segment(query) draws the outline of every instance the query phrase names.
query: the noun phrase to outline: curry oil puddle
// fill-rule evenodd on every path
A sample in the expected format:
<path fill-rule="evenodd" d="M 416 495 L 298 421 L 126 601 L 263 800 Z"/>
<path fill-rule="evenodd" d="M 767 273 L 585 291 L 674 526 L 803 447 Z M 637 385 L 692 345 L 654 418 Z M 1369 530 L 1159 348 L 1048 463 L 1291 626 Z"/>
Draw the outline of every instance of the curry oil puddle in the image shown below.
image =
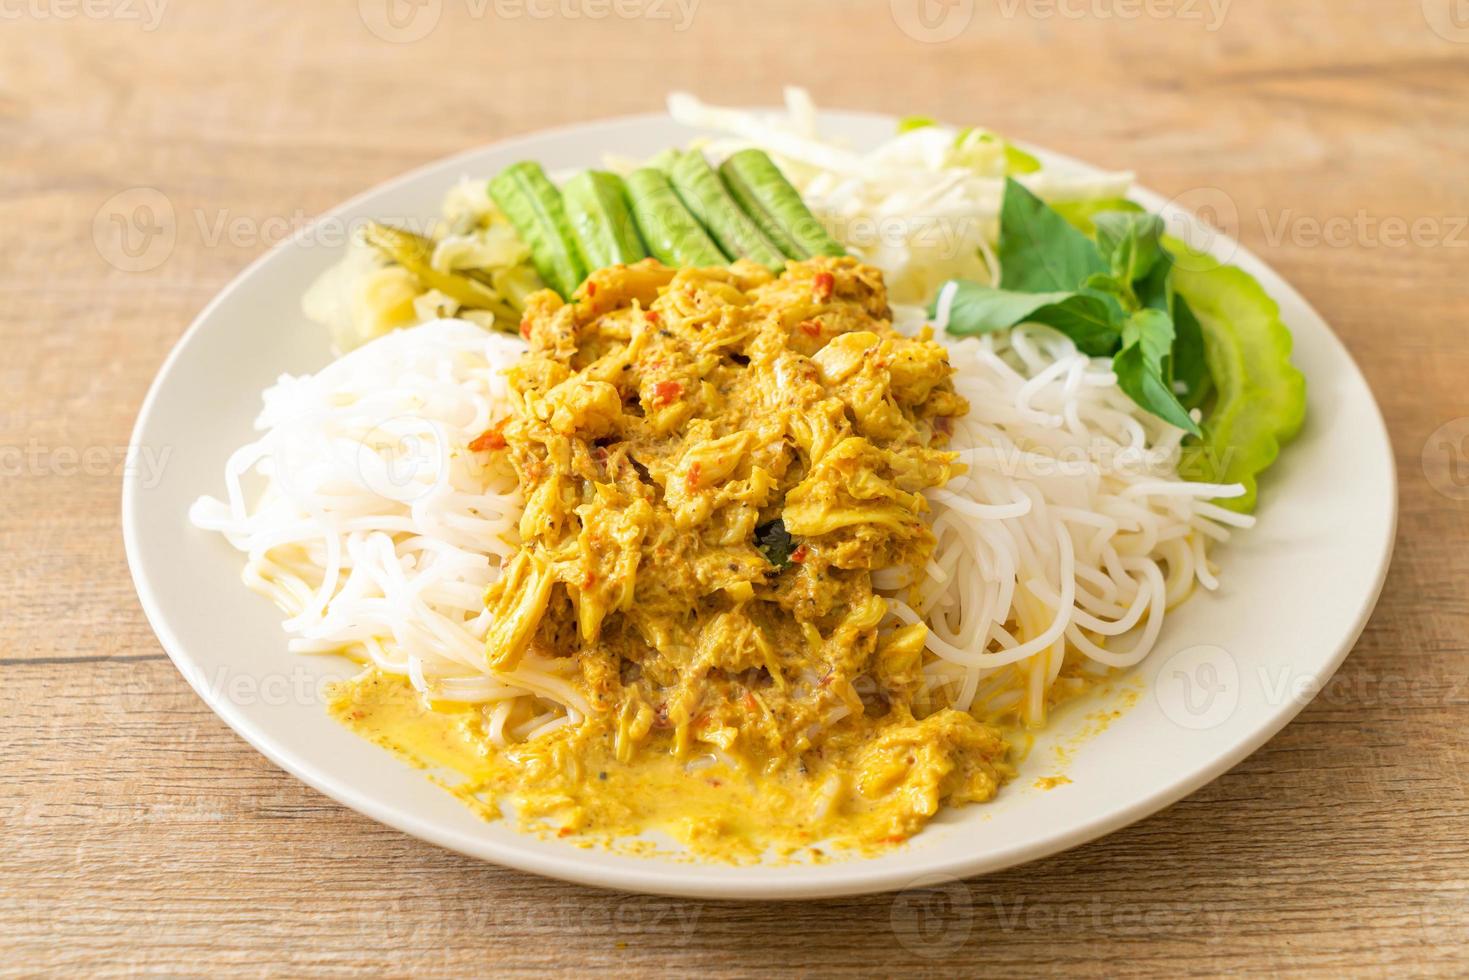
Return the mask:
<path fill-rule="evenodd" d="M 830 850 L 871 854 L 903 842 L 881 834 L 887 816 L 881 806 L 837 813 L 805 823 L 794 815 L 822 813 L 819 779 L 755 777 L 713 760 L 696 770 L 664 753 L 645 753 L 634 766 L 620 763 L 600 750 L 568 744 L 570 728 L 502 751 L 493 746 L 483 728 L 481 712 L 472 706 L 436 702 L 428 708 L 406 680 L 370 670 L 332 690 L 329 712 L 349 729 L 420 768 L 457 773 L 466 778 L 457 784 L 431 775 L 431 779 L 489 819 L 511 815 L 520 828 L 544 838 L 564 838 L 576 846 L 602 846 L 618 853 L 747 864 L 765 861 L 823 863 L 831 858 Z M 650 831 L 664 834 L 680 846 L 672 850 L 645 836 Z"/>
<path fill-rule="evenodd" d="M 1144 682 L 1136 672 L 1110 671 L 1093 679 L 1085 687 L 1049 702 L 1046 724 L 1039 728 L 1030 728 L 1011 720 L 990 719 L 1011 745 L 1010 760 L 1017 767 L 1033 771 L 1044 766 L 1052 771 L 1028 779 L 1028 786 L 1038 790 L 1051 790 L 1073 784 L 1068 772 L 1074 766 L 1076 754 L 1081 747 L 1104 732 L 1138 703 L 1144 690 Z M 1072 728 L 1071 733 L 1048 744 L 1043 737 L 1059 728 Z M 1048 763 L 1033 755 L 1038 746 L 1047 746 Z"/>
<path fill-rule="evenodd" d="M 475 706 L 441 701 L 428 707 L 407 680 L 371 670 L 334 688 L 328 712 L 352 731 L 430 773 L 430 778 L 488 820 L 510 816 L 522 831 L 627 855 L 748 864 L 764 861 L 823 863 L 837 853 L 872 855 L 905 843 L 907 838 L 884 835 L 892 813 L 881 805 L 839 808 L 822 806 L 820 778 L 757 777 L 712 760 L 697 770 L 665 753 L 643 753 L 635 766 L 618 762 L 596 744 L 571 744 L 570 728 L 502 751 L 493 745 L 483 727 L 483 713 Z M 1050 748 L 1054 770 L 1034 779 L 1030 786 L 1043 791 L 1066 786 L 1077 747 L 1099 734 L 1140 700 L 1141 681 L 1133 677 L 1111 677 L 1057 706 L 1050 721 L 1084 710 L 1079 729 Z M 1002 730 L 1012 746 L 1010 760 L 1018 766 L 1036 749 L 1036 733 L 1011 725 Z M 825 814 L 806 823 L 795 819 L 796 814 Z M 432 774 L 436 771 L 462 776 L 459 782 Z M 672 848 L 649 836 L 650 832 L 675 842 Z"/>

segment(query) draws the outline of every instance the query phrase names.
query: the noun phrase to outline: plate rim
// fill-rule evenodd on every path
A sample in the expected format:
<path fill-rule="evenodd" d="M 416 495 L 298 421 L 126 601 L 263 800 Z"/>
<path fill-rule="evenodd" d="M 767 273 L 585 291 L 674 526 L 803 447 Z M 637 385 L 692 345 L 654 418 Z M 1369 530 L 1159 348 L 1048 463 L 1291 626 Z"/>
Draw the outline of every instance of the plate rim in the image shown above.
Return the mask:
<path fill-rule="evenodd" d="M 965 860 L 934 860 L 905 867 L 864 867 L 860 857 L 832 864 L 847 873 L 833 880 L 817 873 L 801 879 L 785 875 L 735 880 L 706 876 L 703 871 L 723 866 L 694 862 L 674 866 L 643 860 L 635 867 L 601 867 L 578 860 L 577 854 L 544 853 L 483 838 L 474 840 L 356 789 L 328 772 L 300 762 L 245 717 L 238 706 L 204 686 L 201 672 L 189 669 L 191 660 L 139 558 L 142 531 L 136 510 L 140 488 L 138 467 L 124 467 L 120 505 L 122 533 L 130 574 L 145 616 L 171 662 L 198 695 L 236 734 L 285 772 L 328 797 L 386 826 L 472 858 L 581 885 L 685 898 L 816 899 L 888 891 L 987 874 L 1052 855 L 1108 835 L 1160 811 L 1220 777 L 1269 741 L 1315 698 L 1287 698 L 1245 737 L 1195 770 L 1097 818 L 1075 822 L 1069 829 L 1024 845 L 997 848 Z M 647 112 L 569 123 L 519 134 L 425 162 L 335 204 L 249 263 L 201 308 L 162 361 L 138 410 L 129 440 L 130 453 L 141 445 L 157 401 L 180 359 L 217 309 L 246 287 L 262 266 L 316 228 L 365 201 L 491 151 L 509 151 L 556 136 L 587 136 L 632 125 L 671 121 L 665 112 Z M 1385 453 L 1380 461 L 1387 477 L 1385 540 L 1375 543 L 1380 556 L 1367 597 L 1337 649 L 1312 679 L 1324 687 L 1358 642 L 1381 596 L 1395 548 L 1399 494 L 1396 459 L 1381 407 L 1349 349 L 1312 304 L 1285 278 L 1232 236 L 1218 232 L 1213 241 L 1231 248 L 1230 262 L 1280 284 L 1269 293 L 1278 304 L 1287 298 L 1315 319 L 1362 386 Z M 1196 224 L 1196 217 L 1158 193 L 1134 183 L 1127 195 L 1155 212 L 1171 211 Z M 817 119 L 894 123 L 895 116 L 867 111 L 823 109 Z M 1019 143 L 1050 160 L 1094 172 L 1101 168 L 1043 147 Z M 778 113 L 779 107 L 764 106 L 753 111 Z"/>

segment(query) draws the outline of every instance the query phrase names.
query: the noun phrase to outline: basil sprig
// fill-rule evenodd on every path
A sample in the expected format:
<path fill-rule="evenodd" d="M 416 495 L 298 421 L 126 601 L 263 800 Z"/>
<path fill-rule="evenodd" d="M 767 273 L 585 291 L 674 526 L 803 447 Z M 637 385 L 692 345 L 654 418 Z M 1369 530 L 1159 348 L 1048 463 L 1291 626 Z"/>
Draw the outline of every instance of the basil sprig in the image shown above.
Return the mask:
<path fill-rule="evenodd" d="M 1199 323 L 1171 287 L 1172 257 L 1162 245 L 1163 223 L 1157 216 L 1130 210 L 1103 211 L 1089 216 L 1096 238 L 1090 238 L 1016 181 L 1007 178 L 1000 218 L 999 262 L 1002 275 L 996 288 L 957 279 L 940 290 L 940 298 L 949 292 L 947 331 L 956 335 L 975 335 L 1009 328 L 1023 322 L 1043 323 L 1065 333 L 1088 356 L 1111 356 L 1119 387 L 1143 409 L 1198 437 L 1200 430 L 1188 413 L 1207 396 L 1209 380 Z M 937 316 L 938 298 L 928 312 Z"/>
<path fill-rule="evenodd" d="M 787 530 L 782 520 L 778 518 L 755 528 L 755 545 L 769 563 L 779 569 L 783 569 L 791 563 L 791 556 L 797 548 L 797 544 Z"/>

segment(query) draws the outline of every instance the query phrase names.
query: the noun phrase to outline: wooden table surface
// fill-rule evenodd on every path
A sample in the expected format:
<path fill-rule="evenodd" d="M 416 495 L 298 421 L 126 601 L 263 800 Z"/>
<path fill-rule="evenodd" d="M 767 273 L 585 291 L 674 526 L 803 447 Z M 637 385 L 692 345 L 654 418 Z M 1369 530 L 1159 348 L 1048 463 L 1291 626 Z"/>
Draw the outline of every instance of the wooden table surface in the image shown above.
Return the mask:
<path fill-rule="evenodd" d="M 728 3 L 702 0 L 390 0 L 226 3 L 221 0 L 6 0 L 0 4 L 0 501 L 0 657 L 5 685 L 0 722 L 0 971 L 452 974 L 463 971 L 922 973 L 1456 973 L 1469 957 L 1469 821 L 1466 817 L 1469 525 L 1469 332 L 1469 14 L 1462 0 L 936 0 Z M 1332 323 L 1366 373 L 1392 428 L 1402 495 L 1396 558 L 1377 612 L 1333 685 L 1266 747 L 1209 787 L 1136 826 L 1060 856 L 930 894 L 798 904 L 676 902 L 569 886 L 466 860 L 376 824 L 304 787 L 246 746 L 192 693 L 161 651 L 133 595 L 118 527 L 119 461 L 141 398 L 165 354 L 207 300 L 286 230 L 350 195 L 443 154 L 547 126 L 655 109 L 674 87 L 735 103 L 774 102 L 783 80 L 808 85 L 821 104 L 969 120 L 1109 167 L 1136 169 L 1142 182 L 1212 213 L 1298 286 Z M 113 222 L 140 217 L 166 233 L 124 250 Z"/>

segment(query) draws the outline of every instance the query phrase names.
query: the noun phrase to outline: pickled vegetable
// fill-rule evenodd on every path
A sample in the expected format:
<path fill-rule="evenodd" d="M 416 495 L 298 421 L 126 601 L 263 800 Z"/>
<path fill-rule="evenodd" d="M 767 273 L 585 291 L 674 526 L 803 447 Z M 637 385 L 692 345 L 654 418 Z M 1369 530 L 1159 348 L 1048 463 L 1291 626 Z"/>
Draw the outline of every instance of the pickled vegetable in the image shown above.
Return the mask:
<path fill-rule="evenodd" d="M 415 233 L 374 222 L 367 225 L 362 236 L 365 241 L 408 271 L 427 288 L 439 291 L 465 307 L 487 310 L 511 322 L 518 320 L 519 314 L 499 294 L 486 284 L 463 274 L 436 269 L 431 262 L 435 246 L 434 240 Z"/>

